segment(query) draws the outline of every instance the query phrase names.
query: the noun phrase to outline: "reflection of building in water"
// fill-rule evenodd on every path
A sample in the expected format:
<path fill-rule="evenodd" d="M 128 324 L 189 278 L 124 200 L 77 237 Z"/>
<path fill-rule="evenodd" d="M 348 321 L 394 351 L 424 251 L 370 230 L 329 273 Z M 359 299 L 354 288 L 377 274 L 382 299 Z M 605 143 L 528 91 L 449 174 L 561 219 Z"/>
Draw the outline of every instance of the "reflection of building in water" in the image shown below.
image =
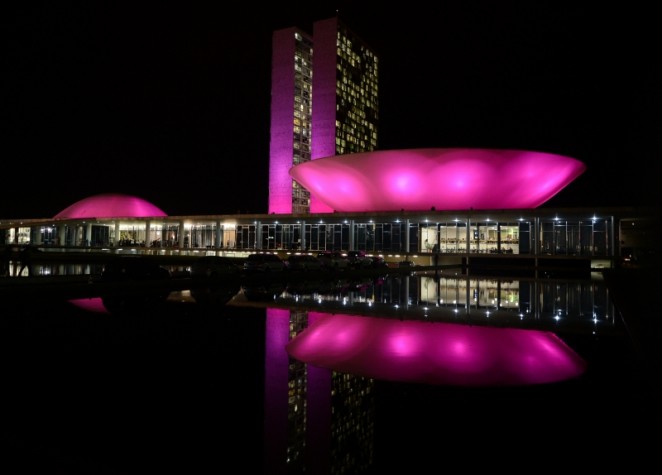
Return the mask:
<path fill-rule="evenodd" d="M 374 431 L 374 379 L 337 372 L 333 372 L 333 387 L 332 442 L 331 452 L 332 470 L 328 473 L 367 473 L 373 462 Z"/>
<path fill-rule="evenodd" d="M 319 315 L 310 315 L 304 311 L 268 308 L 266 329 L 265 396 L 265 462 L 270 474 L 293 473 L 363 473 L 372 463 L 374 429 L 373 398 L 373 383 L 371 379 L 339 373 L 310 365 L 289 357 L 285 349 L 287 342 L 313 323 Z"/>
<path fill-rule="evenodd" d="M 268 309 L 266 320 L 265 355 L 265 384 L 264 413 L 265 467 L 270 467 L 273 474 L 287 473 L 287 446 L 289 393 L 289 365 L 288 358 L 284 351 L 280 351 L 279 348 L 284 348 L 289 339 L 289 311 L 281 309 Z"/>
<path fill-rule="evenodd" d="M 274 302 L 312 311 L 317 310 L 400 318 L 448 321 L 457 321 L 457 317 L 471 317 L 473 323 L 490 325 L 512 323 L 517 326 L 552 326 L 554 331 L 561 330 L 565 325 L 576 326 L 585 326 L 587 331 L 592 332 L 596 323 L 604 323 L 613 328 L 615 321 L 615 308 L 610 302 L 608 288 L 602 280 L 568 280 L 480 277 L 470 277 L 462 274 L 423 273 L 411 275 L 392 275 L 385 279 L 376 279 L 372 281 L 344 282 L 342 287 L 317 291 L 313 287 L 306 293 L 295 293 L 283 292 Z"/>
<path fill-rule="evenodd" d="M 288 390 L 287 413 L 287 433 L 285 438 L 287 442 L 286 455 L 288 470 L 303 473 L 305 469 L 305 461 L 307 409 L 307 384 L 306 365 L 294 359 L 288 358 L 288 373 L 287 378 Z M 289 323 L 288 340 L 295 336 L 307 326 L 307 312 L 288 312 Z"/>
<path fill-rule="evenodd" d="M 605 320 L 614 321 L 614 310 L 611 306 L 607 288 L 602 282 L 590 281 L 561 281 L 498 279 L 482 278 L 418 276 L 406 278 L 413 282 L 408 286 L 418 293 L 418 304 L 439 307 L 461 308 L 468 311 L 473 310 L 516 312 L 523 318 L 546 319 L 556 319 L 560 317 L 570 317 L 574 319 Z M 577 309 L 570 313 L 569 308 Z"/>
<path fill-rule="evenodd" d="M 587 363 L 552 331 L 467 324 L 463 322 L 432 322 L 420 320 L 402 320 L 377 316 L 360 316 L 338 313 L 325 316 L 289 342 L 286 348 L 288 354 L 309 364 L 323 366 L 338 372 L 362 375 L 376 380 L 469 387 L 474 386 L 535 385 L 568 380 L 583 374 Z"/>
<path fill-rule="evenodd" d="M 39 276 L 69 276 L 92 275 L 100 275 L 104 264 L 96 263 L 82 263 L 70 262 L 66 263 L 58 262 L 39 262 L 38 257 L 32 266 L 32 275 Z M 8 264 L 7 275 L 16 277 L 29 275 L 28 269 L 23 266 L 17 258 L 16 260 L 10 260 Z"/>
<path fill-rule="evenodd" d="M 435 305 L 452 305 L 460 303 L 464 306 L 478 308 L 513 309 L 519 309 L 520 284 L 518 280 L 453 278 L 435 278 L 431 276 L 421 276 L 420 287 L 420 302 Z"/>

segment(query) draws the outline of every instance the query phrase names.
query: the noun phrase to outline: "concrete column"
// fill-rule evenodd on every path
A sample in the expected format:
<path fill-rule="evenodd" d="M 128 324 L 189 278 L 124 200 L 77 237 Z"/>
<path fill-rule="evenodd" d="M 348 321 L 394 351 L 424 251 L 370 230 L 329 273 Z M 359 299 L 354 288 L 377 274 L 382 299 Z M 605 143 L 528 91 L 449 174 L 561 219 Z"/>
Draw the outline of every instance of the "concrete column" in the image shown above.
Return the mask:
<path fill-rule="evenodd" d="M 92 233 L 92 223 L 86 223 L 85 228 L 85 240 L 84 244 L 87 248 L 91 245 Z"/>
<path fill-rule="evenodd" d="M 59 246 L 64 246 L 66 243 L 66 225 L 62 224 L 59 224 L 57 228 L 58 237 L 57 241 Z"/>
<path fill-rule="evenodd" d="M 32 228 L 30 233 L 31 237 L 30 240 L 31 244 L 33 243 L 36 245 L 40 245 L 43 243 L 42 234 L 42 229 L 41 225 L 36 227 Z"/>
<path fill-rule="evenodd" d="M 534 276 L 537 280 L 538 276 L 538 270 L 540 250 L 539 233 L 540 235 L 540 218 L 535 216 L 534 221 L 533 239 L 534 241 L 533 245 L 534 263 L 535 270 L 534 272 Z"/>
<path fill-rule="evenodd" d="M 464 252 L 468 254 L 470 250 L 471 238 L 472 238 L 471 233 L 471 221 L 469 217 L 466 222 L 466 243 L 465 247 Z"/>
<path fill-rule="evenodd" d="M 607 255 L 613 258 L 617 255 L 616 251 L 618 242 L 615 236 L 615 220 L 613 215 L 608 218 L 608 234 L 609 238 L 607 244 Z M 620 248 L 618 253 L 620 256 Z"/>
<path fill-rule="evenodd" d="M 404 308 L 408 309 L 409 307 L 409 303 L 410 281 L 410 277 L 409 275 L 405 275 L 404 280 L 404 291 L 402 296 L 401 294 L 401 303 Z"/>
<path fill-rule="evenodd" d="M 114 236 L 114 240 L 115 246 L 113 247 L 119 247 L 120 243 L 120 223 L 118 219 L 115 223 Z"/>
<path fill-rule="evenodd" d="M 218 249 L 222 247 L 223 239 L 223 235 L 221 222 L 216 220 L 215 225 L 215 246 L 214 244 L 215 249 Z"/>
<path fill-rule="evenodd" d="M 497 224 L 497 252 L 500 253 L 501 249 L 501 224 L 499 221 Z M 512 244 L 511 247 L 512 249 Z"/>
<path fill-rule="evenodd" d="M 466 314 L 469 314 L 471 305 L 471 299 L 470 278 L 470 274 L 469 276 L 470 269 L 471 268 L 467 267 L 467 276 L 465 280 L 465 302 L 466 302 L 465 306 Z M 499 297 L 499 292 L 497 292 L 497 300 Z"/>
<path fill-rule="evenodd" d="M 152 240 L 150 235 L 151 231 L 151 220 L 146 220 L 145 223 L 145 244 L 146 248 L 151 246 L 151 242 Z"/>
<path fill-rule="evenodd" d="M 184 221 L 180 221 L 179 225 L 178 234 L 178 244 L 177 248 L 181 250 L 182 249 L 184 248 L 185 244 L 186 234 L 185 225 Z M 191 240 L 190 235 L 188 238 L 189 242 Z"/>
<path fill-rule="evenodd" d="M 301 250 L 306 249 L 307 245 L 305 237 L 305 225 L 306 227 L 305 221 L 302 221 L 300 226 L 301 246 Z"/>
<path fill-rule="evenodd" d="M 405 222 L 405 248 L 407 255 L 410 251 L 410 221 L 408 218 Z"/>
<path fill-rule="evenodd" d="M 355 250 L 355 222 L 354 220 L 350 220 L 349 225 L 349 243 L 348 250 L 351 251 Z"/>
<path fill-rule="evenodd" d="M 262 249 L 262 230 L 261 223 L 262 222 L 258 221 L 255 223 L 256 229 L 256 239 L 255 246 L 253 246 L 257 249 Z"/>

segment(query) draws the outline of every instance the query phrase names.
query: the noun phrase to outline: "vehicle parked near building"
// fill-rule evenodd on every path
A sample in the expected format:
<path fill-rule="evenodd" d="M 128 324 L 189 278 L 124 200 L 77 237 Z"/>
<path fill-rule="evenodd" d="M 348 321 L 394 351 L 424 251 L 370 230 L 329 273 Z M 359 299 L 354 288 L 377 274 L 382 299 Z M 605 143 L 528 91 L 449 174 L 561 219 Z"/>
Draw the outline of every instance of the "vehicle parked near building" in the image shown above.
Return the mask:
<path fill-rule="evenodd" d="M 347 254 L 347 258 L 349 261 L 352 268 L 360 269 L 361 268 L 367 268 L 371 267 L 372 263 L 372 259 L 366 255 L 365 251 L 359 250 L 349 251 Z"/>
<path fill-rule="evenodd" d="M 265 253 L 255 253 L 247 256 L 243 264 L 243 270 L 247 272 L 270 272 L 274 271 L 277 272 L 284 271 L 286 267 L 285 261 L 275 254 Z"/>
<path fill-rule="evenodd" d="M 334 270 L 347 269 L 350 265 L 350 261 L 341 253 L 337 251 L 322 251 L 317 254 L 317 258 L 319 259 L 322 264 L 323 268 L 329 270 Z"/>
<path fill-rule="evenodd" d="M 387 269 L 389 266 L 388 264 L 382 256 L 372 256 L 367 259 L 370 259 L 370 267 L 373 268 L 383 268 Z"/>
<path fill-rule="evenodd" d="M 170 270 L 150 260 L 143 257 L 135 257 L 121 257 L 107 262 L 104 266 L 101 275 L 102 281 L 128 281 L 139 280 L 141 281 L 170 279 L 172 275 Z"/>
<path fill-rule="evenodd" d="M 240 269 L 234 259 L 218 256 L 204 256 L 196 259 L 196 260 L 191 266 L 190 274 L 192 278 L 196 279 L 203 278 L 215 278 L 225 276 L 232 276 L 239 273 Z"/>
<path fill-rule="evenodd" d="M 305 254 L 293 254 L 288 257 L 286 261 L 288 270 L 295 271 L 301 270 L 302 271 L 317 271 L 321 270 L 323 266 L 321 262 L 316 256 Z"/>

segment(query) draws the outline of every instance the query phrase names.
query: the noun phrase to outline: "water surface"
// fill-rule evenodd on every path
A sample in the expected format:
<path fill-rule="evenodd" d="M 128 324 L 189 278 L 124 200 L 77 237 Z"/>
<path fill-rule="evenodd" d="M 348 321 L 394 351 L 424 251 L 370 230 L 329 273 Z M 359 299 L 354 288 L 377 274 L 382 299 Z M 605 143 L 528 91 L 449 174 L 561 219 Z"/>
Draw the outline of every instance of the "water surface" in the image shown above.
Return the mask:
<path fill-rule="evenodd" d="M 394 473 L 438 473 L 451 469 L 572 467 L 586 463 L 595 468 L 630 459 L 632 447 L 646 443 L 644 429 L 659 419 L 638 355 L 601 279 L 533 280 L 414 274 L 356 279 L 344 277 L 316 282 L 268 282 L 256 285 L 195 286 L 165 293 L 148 291 L 71 298 L 37 292 L 31 297 L 2 301 L 3 441 L 7 455 L 27 468 L 87 473 L 151 473 L 166 470 L 182 473 Z"/>

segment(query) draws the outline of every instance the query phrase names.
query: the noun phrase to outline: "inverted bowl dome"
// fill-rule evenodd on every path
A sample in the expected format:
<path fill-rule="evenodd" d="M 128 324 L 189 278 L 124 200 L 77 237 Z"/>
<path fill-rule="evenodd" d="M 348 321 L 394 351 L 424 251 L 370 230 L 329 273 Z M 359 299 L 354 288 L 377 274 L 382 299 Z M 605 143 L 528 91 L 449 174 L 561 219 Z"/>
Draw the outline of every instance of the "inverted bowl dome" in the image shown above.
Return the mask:
<path fill-rule="evenodd" d="M 128 217 L 163 217 L 168 215 L 152 204 L 140 198 L 133 196 L 114 193 L 100 194 L 83 199 L 71 205 L 63 210 L 55 216 L 56 219 L 105 218 Z"/>
<path fill-rule="evenodd" d="M 397 319 L 338 314 L 321 314 L 309 312 L 308 317 L 315 322 L 287 343 L 286 350 L 290 356 L 306 363 L 336 371 L 392 381 L 465 386 L 488 386 L 542 384 L 561 381 L 577 377 L 586 370 L 586 362 L 556 335 L 546 331 L 412 320 L 404 321 Z"/>
<path fill-rule="evenodd" d="M 379 151 L 334 156 L 313 160 L 297 165 L 290 169 L 290 176 L 311 192 L 314 196 L 338 212 L 390 211 L 404 210 L 419 211 L 434 208 L 438 210 L 479 209 L 508 209 L 535 208 L 547 201 L 585 171 L 587 167 L 580 161 L 571 157 L 533 151 L 459 148 L 434 148 Z"/>

